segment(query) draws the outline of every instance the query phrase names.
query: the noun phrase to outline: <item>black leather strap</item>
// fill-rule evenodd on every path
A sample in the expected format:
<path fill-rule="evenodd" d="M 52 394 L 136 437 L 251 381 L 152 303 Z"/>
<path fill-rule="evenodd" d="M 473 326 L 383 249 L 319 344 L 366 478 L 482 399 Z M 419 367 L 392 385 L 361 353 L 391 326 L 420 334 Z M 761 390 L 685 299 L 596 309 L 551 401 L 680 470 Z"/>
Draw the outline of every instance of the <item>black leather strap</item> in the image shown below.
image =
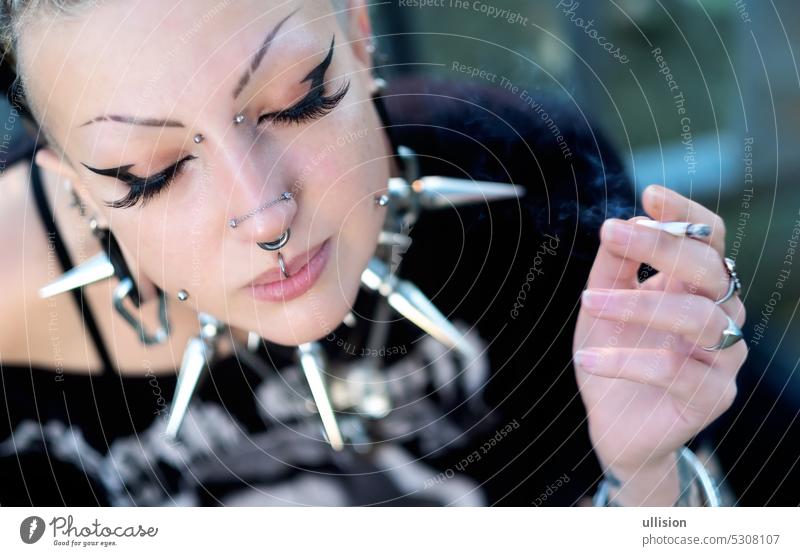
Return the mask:
<path fill-rule="evenodd" d="M 45 193 L 38 165 L 31 159 L 31 184 L 39 214 L 48 234 L 48 241 L 52 242 L 53 247 L 62 267 L 65 272 L 74 266 L 59 233 Z M 94 341 L 97 351 L 103 365 L 103 374 L 109 375 L 115 372 L 115 368 L 107 351 L 104 344 L 91 309 L 84 299 L 82 287 L 71 291 L 79 308 L 85 326 Z"/>

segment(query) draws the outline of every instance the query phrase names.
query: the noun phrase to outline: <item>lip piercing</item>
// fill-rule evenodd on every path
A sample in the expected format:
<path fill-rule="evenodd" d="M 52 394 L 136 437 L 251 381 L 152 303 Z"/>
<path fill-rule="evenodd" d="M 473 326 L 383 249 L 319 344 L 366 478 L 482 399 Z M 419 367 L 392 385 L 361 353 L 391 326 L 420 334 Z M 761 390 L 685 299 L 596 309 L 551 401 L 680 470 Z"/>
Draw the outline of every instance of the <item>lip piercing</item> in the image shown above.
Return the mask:
<path fill-rule="evenodd" d="M 294 196 L 293 192 L 285 191 L 278 198 L 273 200 L 266 203 L 260 207 L 241 217 L 237 218 L 230 219 L 228 222 L 231 228 L 236 228 L 238 225 L 240 223 L 261 211 L 281 201 L 286 200 L 292 199 Z"/>
<path fill-rule="evenodd" d="M 193 138 L 194 143 L 197 144 L 201 143 L 204 140 L 204 136 L 201 134 L 196 134 Z"/>
<path fill-rule="evenodd" d="M 280 268 L 285 278 L 289 278 L 289 275 L 285 265 L 285 262 L 283 258 L 282 253 L 278 252 L 278 259 Z"/>
<path fill-rule="evenodd" d="M 234 117 L 234 123 L 237 124 L 241 124 L 245 119 L 245 117 L 242 113 L 238 114 Z"/>
<path fill-rule="evenodd" d="M 261 248 L 268 251 L 275 251 L 280 249 L 285 246 L 288 241 L 290 237 L 290 228 L 286 228 L 288 229 L 276 240 L 271 242 L 258 242 L 257 245 Z"/>

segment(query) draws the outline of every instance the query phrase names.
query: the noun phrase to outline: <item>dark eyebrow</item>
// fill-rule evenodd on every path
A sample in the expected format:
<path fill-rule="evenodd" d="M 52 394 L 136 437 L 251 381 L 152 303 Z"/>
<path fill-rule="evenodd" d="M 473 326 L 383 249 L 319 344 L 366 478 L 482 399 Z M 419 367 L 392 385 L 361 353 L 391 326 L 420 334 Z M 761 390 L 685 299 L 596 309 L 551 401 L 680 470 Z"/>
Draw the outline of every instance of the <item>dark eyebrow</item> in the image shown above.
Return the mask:
<path fill-rule="evenodd" d="M 186 127 L 182 123 L 174 120 L 170 120 L 151 118 L 138 118 L 130 116 L 114 115 L 102 115 L 86 122 L 78 127 L 83 127 L 96 122 L 102 122 L 107 121 L 123 123 L 148 127 L 162 127 L 181 128 Z"/>
<path fill-rule="evenodd" d="M 233 92 L 233 100 L 237 99 L 249 82 L 252 75 L 257 69 L 263 59 L 276 35 L 285 22 L 295 14 L 300 8 L 298 7 L 279 22 L 276 25 L 267 35 L 259 48 L 254 55 L 246 72 L 241 76 L 237 85 Z"/>
<path fill-rule="evenodd" d="M 292 17 L 300 8 L 298 7 L 276 24 L 274 28 L 269 32 L 260 46 L 254 55 L 246 72 L 241 76 L 233 94 L 235 100 L 241 93 L 249 82 L 252 75 L 256 71 L 268 50 L 272 42 L 280 29 L 288 19 Z M 82 124 L 78 127 L 84 127 L 93 123 L 100 122 L 115 122 L 148 127 L 154 127 L 185 128 L 184 124 L 178 121 L 166 119 L 148 118 L 138 118 L 130 116 L 116 115 L 104 115 L 97 117 Z"/>

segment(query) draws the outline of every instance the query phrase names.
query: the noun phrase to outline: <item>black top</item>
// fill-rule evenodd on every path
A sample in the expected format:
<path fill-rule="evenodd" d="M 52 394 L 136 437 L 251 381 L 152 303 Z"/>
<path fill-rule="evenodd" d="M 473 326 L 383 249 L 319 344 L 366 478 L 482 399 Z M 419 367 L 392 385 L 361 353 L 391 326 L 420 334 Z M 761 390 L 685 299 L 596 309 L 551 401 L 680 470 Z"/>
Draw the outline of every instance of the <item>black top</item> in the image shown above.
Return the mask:
<path fill-rule="evenodd" d="M 356 361 L 380 367 L 395 408 L 384 419 L 367 423 L 364 437 L 375 449 L 334 453 L 324 441 L 317 415 L 308 411 L 309 392 L 290 350 L 265 342 L 253 363 L 243 354 L 218 362 L 197 392 L 179 445 L 170 445 L 161 434 L 175 384 L 174 374 L 127 378 L 114 373 L 89 311 L 81 313 L 109 371 L 101 376 L 57 374 L 45 369 L 2 366 L 0 440 L 0 501 L 3 505 L 390 504 L 430 504 L 569 505 L 592 493 L 601 474 L 589 441 L 585 417 L 571 365 L 571 344 L 579 303 L 599 241 L 599 226 L 606 217 L 630 218 L 634 213 L 634 194 L 619 162 L 599 133 L 572 108 L 540 96 L 545 116 L 510 94 L 478 84 L 405 80 L 393 83 L 385 99 L 394 142 L 412 147 L 420 156 L 422 173 L 515 183 L 527 187 L 523 202 L 504 201 L 425 213 L 409 232 L 414 242 L 401 258 L 398 275 L 415 283 L 481 350 L 483 356 L 470 365 L 404 320 L 395 322 L 381 352 L 365 351 L 370 318 L 359 318 L 355 329 L 342 324 L 321 342 L 333 370 L 347 371 Z M 362 289 L 356 302 L 356 314 L 372 317 L 377 296 Z M 72 265 L 56 238 L 56 249 L 64 269 Z M 57 232 L 45 210 L 44 229 Z M 75 300 L 85 309 L 78 291 Z"/>

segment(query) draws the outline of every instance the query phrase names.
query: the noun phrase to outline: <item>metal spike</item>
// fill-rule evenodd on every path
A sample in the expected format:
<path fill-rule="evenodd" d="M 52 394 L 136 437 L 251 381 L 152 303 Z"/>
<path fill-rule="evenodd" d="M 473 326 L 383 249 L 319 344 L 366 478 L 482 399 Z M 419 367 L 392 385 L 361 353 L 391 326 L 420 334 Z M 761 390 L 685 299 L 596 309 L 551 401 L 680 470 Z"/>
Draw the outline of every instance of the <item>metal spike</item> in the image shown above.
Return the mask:
<path fill-rule="evenodd" d="M 100 252 L 83 263 L 71 269 L 52 282 L 43 287 L 39 291 L 40 298 L 47 298 L 94 283 L 110 278 L 114 275 L 114 268 L 108 256 L 105 252 Z"/>
<path fill-rule="evenodd" d="M 188 410 L 190 402 L 201 379 L 205 374 L 216 351 L 216 343 L 223 324 L 216 319 L 204 313 L 198 315 L 201 327 L 200 334 L 189 339 L 183 357 L 166 427 L 164 434 L 172 440 L 176 440 Z"/>
<path fill-rule="evenodd" d="M 408 235 L 396 232 L 381 231 L 379 235 L 378 242 L 382 245 L 388 245 L 397 246 L 407 250 L 411 246 L 412 240 Z"/>
<path fill-rule="evenodd" d="M 388 189 L 393 202 L 401 206 L 413 207 L 418 206 L 424 209 L 435 209 L 475 203 L 484 203 L 520 197 L 524 196 L 526 191 L 524 187 L 505 183 L 478 181 L 440 176 L 426 176 L 417 179 L 410 183 L 405 178 L 389 178 Z"/>
<path fill-rule="evenodd" d="M 390 273 L 389 268 L 384 262 L 376 258 L 372 258 L 362 273 L 361 280 L 363 285 L 385 297 L 390 305 L 400 314 L 449 348 L 457 350 L 472 360 L 477 356 L 469 343 L 462 341 L 462 334 L 415 285 Z"/>
<path fill-rule="evenodd" d="M 326 434 L 328 441 L 334 450 L 339 451 L 343 449 L 344 443 L 327 389 L 323 375 L 324 364 L 322 354 L 322 349 L 317 342 L 300 344 L 297 348 L 299 360 L 309 386 Z"/>
<path fill-rule="evenodd" d="M 247 338 L 247 349 L 252 353 L 257 352 L 261 344 L 261 338 L 256 332 L 250 331 Z"/>

